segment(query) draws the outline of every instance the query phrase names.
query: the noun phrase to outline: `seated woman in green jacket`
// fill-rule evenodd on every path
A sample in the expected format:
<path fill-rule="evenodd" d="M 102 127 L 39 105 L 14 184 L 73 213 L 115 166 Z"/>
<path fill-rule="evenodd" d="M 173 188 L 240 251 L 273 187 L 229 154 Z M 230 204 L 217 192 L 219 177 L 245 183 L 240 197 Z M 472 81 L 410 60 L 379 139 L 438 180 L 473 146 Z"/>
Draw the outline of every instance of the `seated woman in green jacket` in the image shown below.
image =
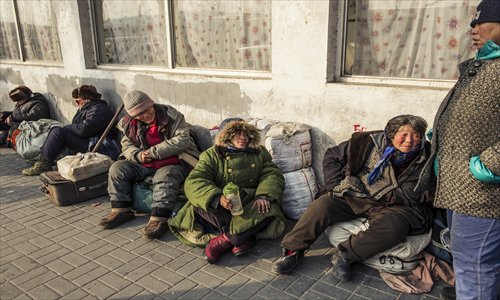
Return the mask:
<path fill-rule="evenodd" d="M 193 246 L 205 247 L 206 260 L 211 263 L 215 263 L 226 252 L 231 249 L 233 254 L 237 256 L 249 251 L 257 239 L 273 239 L 282 235 L 286 227 L 285 219 L 280 206 L 285 185 L 284 178 L 277 166 L 272 161 L 271 156 L 264 146 L 260 146 L 260 134 L 256 127 L 243 121 L 232 121 L 225 126 L 216 137 L 215 145 L 201 154 L 199 162 L 186 179 L 184 187 L 188 201 L 175 217 L 169 223 L 171 230 L 183 243 Z M 239 215 L 235 214 L 236 204 L 224 195 L 230 195 L 227 191 L 230 186 L 237 187 L 244 211 Z"/>

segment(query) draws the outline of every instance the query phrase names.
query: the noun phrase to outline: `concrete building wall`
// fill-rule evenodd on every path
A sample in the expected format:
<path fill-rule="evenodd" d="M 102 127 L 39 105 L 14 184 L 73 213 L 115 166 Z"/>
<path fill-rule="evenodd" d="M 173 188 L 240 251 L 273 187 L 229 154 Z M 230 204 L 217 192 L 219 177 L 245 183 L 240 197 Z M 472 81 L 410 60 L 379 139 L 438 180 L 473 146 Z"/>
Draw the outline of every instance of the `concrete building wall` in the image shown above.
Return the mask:
<path fill-rule="evenodd" d="M 335 55 L 328 47 L 329 28 L 335 27 L 331 20 L 331 1 L 292 0 L 272 2 L 272 73 L 264 76 L 207 75 L 195 75 L 173 70 L 149 70 L 121 67 L 112 68 L 108 67 L 87 68 L 83 49 L 89 47 L 88 41 L 83 42 L 78 6 L 77 1 L 55 1 L 58 10 L 57 19 L 64 65 L 50 66 L 39 64 L 1 62 L 0 95 L 0 110 L 8 110 L 14 105 L 8 98 L 8 91 L 18 85 L 25 85 L 50 97 L 54 117 L 68 123 L 76 110 L 70 91 L 82 84 L 93 84 L 115 108 L 121 103 L 121 99 L 129 90 L 138 89 L 149 94 L 156 102 L 170 104 L 184 113 L 188 122 L 210 127 L 227 117 L 237 116 L 262 118 L 283 121 L 297 121 L 316 127 L 338 142 L 347 139 L 353 131 L 353 125 L 357 123 L 369 130 L 381 129 L 389 118 L 399 114 L 408 113 L 422 116 L 432 125 L 433 117 L 441 101 L 447 93 L 447 88 L 440 89 L 386 84 L 327 83 L 327 60 L 329 55 Z"/>

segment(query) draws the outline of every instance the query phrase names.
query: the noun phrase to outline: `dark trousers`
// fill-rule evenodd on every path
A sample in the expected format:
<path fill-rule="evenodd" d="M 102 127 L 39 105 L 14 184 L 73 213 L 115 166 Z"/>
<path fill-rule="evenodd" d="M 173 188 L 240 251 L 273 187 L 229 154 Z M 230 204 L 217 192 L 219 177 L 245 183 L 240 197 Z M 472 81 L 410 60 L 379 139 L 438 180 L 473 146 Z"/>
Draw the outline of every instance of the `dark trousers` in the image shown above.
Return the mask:
<path fill-rule="evenodd" d="M 157 169 L 149 168 L 139 164 L 125 160 L 120 160 L 113 163 L 109 171 L 108 180 L 108 191 L 110 198 L 112 208 L 124 208 L 132 206 L 132 192 L 133 186 L 136 182 L 144 180 L 147 176 L 152 176 L 153 190 L 153 201 L 151 207 L 151 215 L 159 217 L 170 217 L 181 191 L 182 185 L 187 175 L 186 169 L 181 165 L 168 165 Z"/>
<path fill-rule="evenodd" d="M 259 232 L 264 229 L 272 222 L 273 218 L 267 218 L 265 219 L 254 227 L 237 235 L 233 235 L 229 234 L 229 227 L 232 217 L 230 211 L 223 208 L 220 205 L 215 213 L 209 212 L 197 207 L 193 206 L 196 217 L 197 215 L 197 220 L 203 225 L 221 233 L 225 233 L 228 238 L 234 246 L 238 246 L 257 234 Z"/>
<path fill-rule="evenodd" d="M 349 221 L 359 217 L 364 217 L 368 219 L 369 223 L 369 227 L 366 231 L 360 232 L 356 235 L 352 235 L 345 241 L 339 245 L 339 249 L 347 252 L 347 257 L 353 261 L 363 260 L 393 247 L 404 241 L 410 229 L 410 224 L 403 216 L 396 213 L 389 208 L 380 208 L 377 212 L 372 214 L 366 213 L 356 215 L 344 198 L 331 197 L 329 194 L 325 194 L 313 201 L 294 227 L 284 238 L 281 244 L 283 248 L 294 251 L 305 250 L 309 248 L 319 236 L 324 232 L 326 228 L 337 223 L 342 222 Z"/>
<path fill-rule="evenodd" d="M 75 152 L 79 152 L 83 153 L 88 152 L 89 139 L 85 138 L 79 136 L 74 134 L 70 129 L 63 127 L 52 127 L 49 132 L 46 140 L 41 149 L 41 157 L 49 161 L 49 162 L 53 162 L 58 155 L 67 147 Z"/>

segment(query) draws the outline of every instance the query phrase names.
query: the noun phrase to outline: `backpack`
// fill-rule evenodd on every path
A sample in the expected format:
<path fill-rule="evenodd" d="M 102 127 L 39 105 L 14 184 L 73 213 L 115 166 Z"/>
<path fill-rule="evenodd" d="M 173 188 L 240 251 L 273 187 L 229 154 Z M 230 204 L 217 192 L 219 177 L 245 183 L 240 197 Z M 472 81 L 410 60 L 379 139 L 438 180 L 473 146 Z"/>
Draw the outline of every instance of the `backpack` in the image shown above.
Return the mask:
<path fill-rule="evenodd" d="M 394 247 L 365 260 L 361 263 L 378 270 L 393 274 L 402 274 L 411 272 L 422 258 L 420 252 L 424 250 L 429 243 L 431 238 L 431 230 L 430 232 L 419 235 L 414 235 L 408 236 L 404 242 Z M 361 231 L 366 230 L 369 226 L 368 220 L 364 218 L 358 218 L 351 221 L 338 223 L 327 228 L 325 232 L 331 244 L 336 247 L 341 243 L 348 239 L 350 235 L 354 235 Z"/>
<path fill-rule="evenodd" d="M 436 257 L 448 263 L 452 264 L 452 256 L 450 250 L 450 234 L 449 229 L 447 226 L 447 221 L 446 210 L 439 208 L 434 208 L 434 217 L 432 225 L 432 234 L 431 241 L 427 248 L 427 251 Z"/>

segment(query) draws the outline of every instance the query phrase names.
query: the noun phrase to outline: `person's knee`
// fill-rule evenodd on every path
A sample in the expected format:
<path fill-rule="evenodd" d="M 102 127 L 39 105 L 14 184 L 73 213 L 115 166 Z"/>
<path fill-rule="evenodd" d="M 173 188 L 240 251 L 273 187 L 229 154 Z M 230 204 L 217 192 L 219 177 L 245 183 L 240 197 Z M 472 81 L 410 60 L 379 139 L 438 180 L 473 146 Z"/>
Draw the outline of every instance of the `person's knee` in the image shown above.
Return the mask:
<path fill-rule="evenodd" d="M 178 185 L 176 184 L 180 185 L 184 182 L 186 175 L 184 171 L 181 166 L 177 165 L 168 165 L 170 166 L 165 166 L 157 170 L 153 177 L 152 182 L 153 180 L 153 184 L 168 183 Z"/>
<path fill-rule="evenodd" d="M 124 180 L 128 177 L 127 175 L 130 171 L 129 162 L 125 160 L 120 160 L 115 162 L 111 165 L 111 166 L 109 170 L 109 176 L 111 179 L 115 179 Z"/>

